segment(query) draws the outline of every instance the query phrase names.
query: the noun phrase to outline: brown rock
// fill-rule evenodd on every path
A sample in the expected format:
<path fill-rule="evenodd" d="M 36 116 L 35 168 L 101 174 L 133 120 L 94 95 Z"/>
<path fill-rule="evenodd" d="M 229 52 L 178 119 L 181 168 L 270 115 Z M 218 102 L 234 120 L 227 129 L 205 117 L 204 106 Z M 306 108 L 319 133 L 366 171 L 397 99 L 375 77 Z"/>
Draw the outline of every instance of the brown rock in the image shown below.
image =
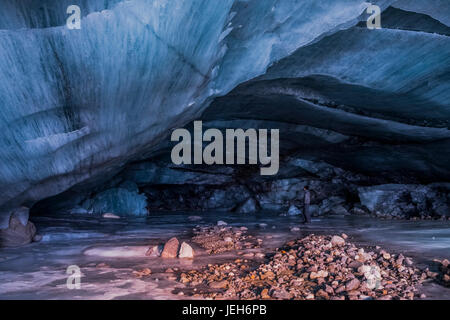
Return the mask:
<path fill-rule="evenodd" d="M 224 280 L 222 281 L 214 281 L 210 283 L 209 282 L 209 287 L 215 289 L 223 289 L 227 287 L 228 285 L 228 281 Z"/>
<path fill-rule="evenodd" d="M 283 288 L 276 290 L 272 293 L 272 297 L 279 299 L 284 299 L 282 300 L 290 299 L 291 297 L 289 293 Z"/>
<path fill-rule="evenodd" d="M 391 257 L 391 255 L 389 253 L 385 252 L 383 253 L 382 254 L 382 255 L 385 260 L 389 260 Z"/>
<path fill-rule="evenodd" d="M 164 258 L 176 258 L 177 256 L 178 251 L 179 243 L 178 239 L 174 237 L 175 238 L 171 238 L 164 246 L 164 248 L 161 254 L 161 257 Z"/>
<path fill-rule="evenodd" d="M 363 265 L 360 261 L 354 261 L 348 264 L 349 269 L 350 268 L 357 269 Z"/>
<path fill-rule="evenodd" d="M 269 296 L 269 292 L 267 288 L 266 288 L 262 290 L 261 294 L 261 298 L 264 299 L 270 299 L 271 297 Z"/>
<path fill-rule="evenodd" d="M 11 215 L 9 223 L 9 227 L 6 229 L 0 229 L 0 247 L 10 247 L 21 246 L 29 243 L 33 241 L 33 239 L 36 234 L 36 228 L 34 224 L 28 220 L 27 214 L 29 209 L 24 207 L 19 209 Z"/>
<path fill-rule="evenodd" d="M 322 298 L 328 300 L 329 298 L 329 297 L 328 293 L 321 289 L 316 293 L 316 297 Z"/>
<path fill-rule="evenodd" d="M 133 273 L 136 277 L 140 278 L 142 277 L 151 275 L 152 272 L 151 269 L 147 268 L 144 268 L 144 269 L 136 271 L 133 271 Z"/>
<path fill-rule="evenodd" d="M 321 270 L 317 272 L 311 272 L 310 275 L 310 279 L 315 280 L 313 279 L 324 278 L 328 276 L 328 272 L 323 270 Z"/>
<path fill-rule="evenodd" d="M 325 285 L 325 291 L 329 294 L 333 294 L 334 292 L 333 288 L 331 286 L 327 285 Z"/>
<path fill-rule="evenodd" d="M 333 236 L 331 240 L 332 245 L 335 246 L 340 246 L 345 245 L 345 241 L 342 237 L 338 236 Z"/>
<path fill-rule="evenodd" d="M 345 287 L 347 291 L 350 291 L 355 290 L 360 286 L 360 282 L 357 278 L 353 279 L 347 282 Z"/>

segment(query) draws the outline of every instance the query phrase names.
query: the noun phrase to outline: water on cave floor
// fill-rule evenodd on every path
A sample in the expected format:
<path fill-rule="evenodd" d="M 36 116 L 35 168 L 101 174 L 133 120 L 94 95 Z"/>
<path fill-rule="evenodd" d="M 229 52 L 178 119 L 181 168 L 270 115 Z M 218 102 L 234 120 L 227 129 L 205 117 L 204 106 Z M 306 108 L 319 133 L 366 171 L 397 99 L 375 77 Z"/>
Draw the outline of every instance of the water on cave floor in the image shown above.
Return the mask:
<path fill-rule="evenodd" d="M 145 256 L 146 249 L 152 245 L 162 244 L 172 236 L 189 242 L 192 235 L 192 228 L 197 225 L 216 224 L 218 220 L 224 220 L 230 225 L 248 227 L 250 232 L 264 239 L 262 250 L 267 252 L 282 245 L 286 241 L 311 233 L 322 234 L 348 234 L 355 243 L 365 246 L 379 245 L 389 250 L 413 257 L 419 266 L 423 268 L 429 266 L 432 259 L 450 258 L 450 221 L 410 221 L 382 220 L 356 216 L 315 218 L 310 226 L 302 226 L 300 216 L 285 217 L 274 214 L 237 215 L 226 213 L 189 213 L 159 213 L 143 218 L 104 219 L 100 217 L 67 215 L 34 217 L 34 221 L 43 239 L 41 243 L 35 243 L 19 248 L 0 249 L 0 299 L 186 299 L 190 297 L 175 295 L 174 290 L 180 285 L 166 277 L 165 269 L 177 267 L 183 270 L 198 268 L 209 263 L 219 263 L 234 260 L 237 256 L 236 251 L 211 256 L 199 251 L 194 260 L 150 258 Z M 73 265 L 79 266 L 82 273 L 80 289 L 68 290 L 66 269 Z M 450 290 L 435 284 L 426 284 L 423 289 L 429 298 L 450 299 Z M 139 279 L 133 275 L 133 271 L 149 267 L 153 272 L 151 276 Z M 201 215 L 203 219 L 199 221 L 189 221 L 188 215 Z M 301 231 L 296 233 L 289 231 L 292 226 L 299 226 Z M 95 267 L 101 263 L 106 263 L 107 267 Z M 267 240 L 267 234 L 274 237 Z M 259 224 L 268 224 L 264 228 Z"/>

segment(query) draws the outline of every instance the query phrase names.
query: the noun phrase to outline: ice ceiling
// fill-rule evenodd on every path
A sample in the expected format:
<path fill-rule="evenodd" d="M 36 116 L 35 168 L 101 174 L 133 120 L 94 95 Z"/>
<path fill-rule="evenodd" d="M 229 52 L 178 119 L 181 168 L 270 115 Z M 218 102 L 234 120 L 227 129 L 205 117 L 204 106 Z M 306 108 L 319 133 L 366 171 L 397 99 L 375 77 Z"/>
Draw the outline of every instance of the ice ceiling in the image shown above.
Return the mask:
<path fill-rule="evenodd" d="M 202 117 L 215 125 L 278 127 L 286 131 L 286 146 L 303 151 L 308 157 L 363 172 L 412 175 L 431 181 L 449 181 L 450 137 L 450 2 L 444 0 L 422 1 L 371 1 L 382 8 L 382 30 L 368 30 L 365 26 L 367 2 L 360 0 L 244 0 L 197 0 L 185 1 L 163 0 L 59 0 L 2 0 L 0 11 L 0 214 L 5 224 L 11 210 L 63 192 L 76 185 L 90 185 L 114 175 L 129 162 L 150 157 L 167 140 L 170 130 Z M 81 30 L 68 30 L 65 25 L 67 7 L 73 4 L 79 5 L 83 16 Z M 322 142 L 318 148 L 309 148 L 317 139 Z"/>

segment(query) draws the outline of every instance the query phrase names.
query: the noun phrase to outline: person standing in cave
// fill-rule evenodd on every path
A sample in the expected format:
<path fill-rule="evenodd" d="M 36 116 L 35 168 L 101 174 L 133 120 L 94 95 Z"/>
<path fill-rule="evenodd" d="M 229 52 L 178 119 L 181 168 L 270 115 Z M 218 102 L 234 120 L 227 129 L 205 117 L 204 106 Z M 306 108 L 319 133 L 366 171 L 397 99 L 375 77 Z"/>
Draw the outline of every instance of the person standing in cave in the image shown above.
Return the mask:
<path fill-rule="evenodd" d="M 307 224 L 311 223 L 310 205 L 311 199 L 311 194 L 309 190 L 309 186 L 305 186 L 304 189 L 304 208 L 303 212 L 304 216 L 304 223 Z"/>

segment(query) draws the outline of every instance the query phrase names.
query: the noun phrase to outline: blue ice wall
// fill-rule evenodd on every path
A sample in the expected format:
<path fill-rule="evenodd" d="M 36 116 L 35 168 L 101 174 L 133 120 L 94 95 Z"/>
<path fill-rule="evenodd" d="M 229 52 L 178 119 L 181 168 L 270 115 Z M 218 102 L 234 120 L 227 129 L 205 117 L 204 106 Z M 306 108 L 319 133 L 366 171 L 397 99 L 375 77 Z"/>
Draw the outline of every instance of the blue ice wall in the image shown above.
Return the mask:
<path fill-rule="evenodd" d="M 145 156 L 160 142 L 167 138 L 170 129 L 184 125 L 197 117 L 215 97 L 224 95 L 241 83 L 263 74 L 273 63 L 294 53 L 298 49 L 315 43 L 327 36 L 356 24 L 369 3 L 362 0 L 240 0 L 197 0 L 185 1 L 163 0 L 42 1 L 32 0 L 21 1 L 3 0 L 0 9 L 0 215 L 0 227 L 4 227 L 11 209 L 60 193 L 75 185 L 110 174 L 128 162 Z M 69 2 L 82 8 L 82 30 L 68 30 L 64 24 L 67 17 L 66 9 Z M 350 70 L 346 59 L 345 76 L 364 80 L 365 69 L 358 74 Z M 421 37 L 401 34 L 399 41 L 418 43 Z M 324 68 L 311 57 L 309 72 L 318 72 Z M 384 8 L 397 1 L 380 0 L 372 2 Z M 436 97 L 446 97 L 442 91 L 427 93 Z M 434 39 L 430 45 L 437 49 L 443 44 Z M 399 86 L 403 84 L 394 77 L 391 84 Z M 327 66 L 340 72 L 338 63 Z M 434 68 L 432 58 L 423 62 Z M 318 57 L 326 53 L 311 52 L 311 56 Z M 438 90 L 448 90 L 445 85 Z"/>

